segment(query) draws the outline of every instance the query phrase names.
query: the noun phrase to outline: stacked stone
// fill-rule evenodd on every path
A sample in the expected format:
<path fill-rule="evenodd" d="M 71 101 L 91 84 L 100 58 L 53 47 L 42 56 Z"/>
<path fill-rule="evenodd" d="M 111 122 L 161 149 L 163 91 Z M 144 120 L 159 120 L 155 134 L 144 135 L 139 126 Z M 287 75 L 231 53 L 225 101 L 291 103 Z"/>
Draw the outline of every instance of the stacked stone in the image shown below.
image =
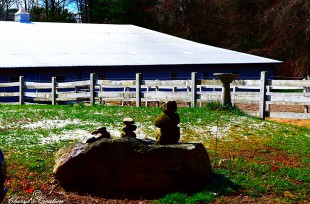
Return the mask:
<path fill-rule="evenodd" d="M 131 137 L 135 138 L 136 136 L 135 132 L 134 132 L 137 128 L 137 126 L 133 124 L 135 123 L 133 119 L 131 118 L 124 118 L 123 122 L 125 125 L 126 126 L 122 128 L 121 138 L 122 137 Z"/>
<path fill-rule="evenodd" d="M 92 138 L 87 139 L 86 143 L 90 143 L 94 142 L 103 138 L 109 138 L 111 137 L 109 132 L 106 129 L 106 127 L 101 127 L 97 129 L 90 133 L 93 135 L 95 135 L 95 137 L 90 137 Z"/>
<path fill-rule="evenodd" d="M 156 118 L 155 122 L 155 126 L 159 128 L 160 128 L 156 133 L 156 143 L 159 144 L 165 145 L 166 144 L 177 144 L 180 138 L 180 128 L 178 125 L 180 122 L 180 118 L 178 114 L 179 113 L 176 113 L 177 109 L 177 105 L 175 101 L 168 101 L 168 102 L 162 105 L 161 107 L 162 113 Z"/>

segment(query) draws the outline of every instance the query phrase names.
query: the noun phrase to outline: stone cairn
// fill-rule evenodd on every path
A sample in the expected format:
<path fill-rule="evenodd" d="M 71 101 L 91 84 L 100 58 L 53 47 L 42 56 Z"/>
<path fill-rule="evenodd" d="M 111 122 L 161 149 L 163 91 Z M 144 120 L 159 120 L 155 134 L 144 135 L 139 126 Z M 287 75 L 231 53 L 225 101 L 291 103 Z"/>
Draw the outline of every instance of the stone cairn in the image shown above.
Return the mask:
<path fill-rule="evenodd" d="M 136 135 L 134 131 L 137 129 L 137 126 L 133 124 L 135 123 L 133 119 L 131 118 L 125 118 L 124 117 L 123 122 L 125 125 L 126 126 L 122 128 L 121 138 L 122 137 L 131 137 L 136 138 Z"/>
<path fill-rule="evenodd" d="M 106 127 L 101 127 L 91 132 L 91 135 L 95 135 L 95 136 L 90 138 L 86 140 L 86 143 L 90 143 L 94 142 L 103 138 L 109 138 L 111 137 L 109 132 L 106 129 Z"/>
<path fill-rule="evenodd" d="M 159 144 L 165 145 L 166 144 L 177 144 L 180 138 L 180 128 L 178 125 L 180 122 L 180 118 L 178 114 L 179 113 L 176 113 L 177 109 L 177 105 L 175 101 L 168 101 L 168 102 L 164 104 L 160 107 L 163 113 L 162 113 L 157 117 L 155 121 L 155 126 L 159 128 L 160 128 L 156 133 L 156 143 Z"/>

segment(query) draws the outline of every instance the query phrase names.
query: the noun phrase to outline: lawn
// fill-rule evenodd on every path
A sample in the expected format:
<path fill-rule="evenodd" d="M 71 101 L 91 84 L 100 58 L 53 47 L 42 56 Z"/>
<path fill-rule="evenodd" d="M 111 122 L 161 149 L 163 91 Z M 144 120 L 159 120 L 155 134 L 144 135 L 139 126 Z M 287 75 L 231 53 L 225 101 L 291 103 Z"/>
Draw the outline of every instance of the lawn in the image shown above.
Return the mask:
<path fill-rule="evenodd" d="M 309 155 L 310 139 L 310 129 L 257 119 L 244 114 L 236 109 L 225 109 L 216 104 L 211 104 L 202 108 L 179 108 L 181 135 L 181 142 L 199 142 L 203 143 L 209 154 L 214 172 L 214 176 L 210 184 L 200 191 L 192 194 L 178 193 L 170 194 L 156 200 L 147 200 L 143 198 L 134 201 L 124 198 L 118 200 L 65 192 L 54 178 L 52 172 L 55 154 L 62 146 L 75 141 L 81 141 L 90 136 L 90 132 L 100 126 L 106 126 L 112 137 L 119 137 L 123 118 L 128 117 L 134 118 L 138 127 L 136 134 L 141 139 L 154 137 L 156 129 L 153 124 L 157 115 L 161 112 L 159 108 L 153 107 L 141 107 L 97 106 L 91 107 L 80 104 L 76 106 L 71 105 L 55 106 L 29 105 L 25 106 L 9 105 L 0 105 L 0 146 L 6 156 L 7 174 L 6 185 L 9 189 L 5 201 L 11 203 L 34 198 L 38 191 L 45 200 L 53 200 L 65 203 L 187 203 L 255 203 L 259 202 L 264 203 L 303 203 L 309 201 L 310 193 L 310 159 Z"/>

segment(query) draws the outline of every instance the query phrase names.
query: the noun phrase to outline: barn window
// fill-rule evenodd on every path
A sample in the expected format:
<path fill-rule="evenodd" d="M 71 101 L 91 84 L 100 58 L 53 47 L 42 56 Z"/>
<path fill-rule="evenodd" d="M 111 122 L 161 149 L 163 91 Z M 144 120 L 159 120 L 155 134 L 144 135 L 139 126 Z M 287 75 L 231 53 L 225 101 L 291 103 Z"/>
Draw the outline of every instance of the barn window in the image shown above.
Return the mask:
<path fill-rule="evenodd" d="M 202 72 L 202 77 L 203 79 L 207 79 L 209 77 L 209 73 L 207 72 Z"/>
<path fill-rule="evenodd" d="M 177 80 L 178 78 L 178 77 L 177 73 L 170 73 L 170 79 L 173 80 Z"/>
<path fill-rule="evenodd" d="M 66 77 L 64 76 L 56 76 L 56 82 L 66 82 Z"/>
<path fill-rule="evenodd" d="M 106 80 L 106 75 L 104 74 L 99 74 L 98 76 L 98 80 Z"/>
<path fill-rule="evenodd" d="M 14 77 L 10 77 L 9 81 L 10 79 L 10 82 L 19 82 L 19 77 L 17 76 L 12 76 Z"/>

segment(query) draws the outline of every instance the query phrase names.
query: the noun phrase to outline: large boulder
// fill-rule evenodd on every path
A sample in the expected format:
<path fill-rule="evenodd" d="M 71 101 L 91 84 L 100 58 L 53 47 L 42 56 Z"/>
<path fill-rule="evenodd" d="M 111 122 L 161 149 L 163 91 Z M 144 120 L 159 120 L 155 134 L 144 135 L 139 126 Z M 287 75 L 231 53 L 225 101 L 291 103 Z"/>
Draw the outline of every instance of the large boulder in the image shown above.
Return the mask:
<path fill-rule="evenodd" d="M 102 139 L 92 143 L 77 143 L 69 145 L 59 150 L 56 156 L 54 171 L 55 176 L 66 190 L 73 191 L 97 194 L 114 195 L 134 195 L 138 196 L 157 195 L 161 195 L 170 192 L 182 191 L 185 192 L 192 192 L 206 185 L 210 178 L 212 172 L 208 154 L 204 146 L 200 143 L 185 143 L 170 145 L 156 145 L 154 141 L 144 141 L 133 138 L 127 137 L 120 139 Z"/>

